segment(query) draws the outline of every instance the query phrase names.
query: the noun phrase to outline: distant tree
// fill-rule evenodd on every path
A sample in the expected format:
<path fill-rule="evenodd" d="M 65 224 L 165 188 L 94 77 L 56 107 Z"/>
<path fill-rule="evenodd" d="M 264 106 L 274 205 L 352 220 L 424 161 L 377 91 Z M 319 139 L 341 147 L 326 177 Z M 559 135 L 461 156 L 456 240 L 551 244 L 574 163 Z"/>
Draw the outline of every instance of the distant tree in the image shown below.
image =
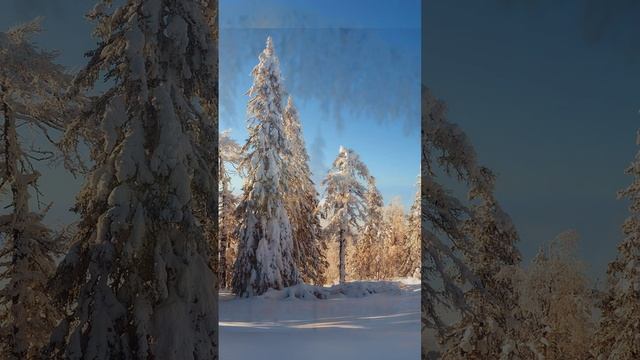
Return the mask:
<path fill-rule="evenodd" d="M 293 235 L 290 220 L 286 210 L 285 194 L 289 188 L 285 170 L 286 164 L 283 155 L 287 153 L 289 146 L 284 132 L 282 116 L 282 97 L 283 91 L 280 78 L 279 62 L 274 50 L 271 37 L 268 37 L 265 50 L 259 55 L 259 62 L 252 71 L 254 82 L 248 93 L 251 98 L 248 105 L 249 123 L 248 129 L 249 137 L 243 148 L 244 157 L 242 165 L 247 174 L 238 208 L 239 227 L 238 231 L 239 243 L 232 284 L 234 293 L 240 296 L 250 296 L 262 294 L 269 289 L 279 289 L 299 283 L 300 277 L 293 256 Z"/>
<path fill-rule="evenodd" d="M 522 319 L 520 332 L 521 342 L 526 344 L 538 358 L 549 359 L 591 359 L 590 348 L 594 325 L 591 312 L 592 305 L 591 294 L 582 264 L 575 256 L 575 249 L 579 235 L 574 231 L 567 231 L 557 236 L 546 248 L 541 248 L 529 267 L 525 270 L 516 266 L 501 274 L 505 277 L 514 279 L 516 290 L 519 296 L 518 311 L 522 312 Z"/>
<path fill-rule="evenodd" d="M 225 289 L 230 283 L 233 272 L 233 265 L 235 261 L 236 255 L 237 238 L 235 232 L 238 222 L 235 213 L 238 201 L 237 197 L 233 194 L 231 186 L 231 177 L 229 172 L 226 167 L 229 166 L 238 170 L 241 160 L 241 147 L 229 136 L 229 132 L 225 131 L 220 134 L 219 145 L 219 163 L 218 167 L 219 197 L 218 227 L 219 231 L 218 275 L 220 288 Z"/>
<path fill-rule="evenodd" d="M 325 270 L 326 283 L 330 284 L 334 284 L 339 281 L 339 275 L 340 271 L 339 264 L 339 244 L 336 240 L 329 237 L 324 239 L 324 240 L 327 245 L 326 257 L 328 264 L 326 271 Z M 323 233 L 325 237 L 328 235 Z M 346 259 L 349 261 L 349 258 Z"/>
<path fill-rule="evenodd" d="M 630 215 L 622 225 L 622 230 L 625 236 L 624 240 L 618 245 L 618 257 L 608 265 L 608 288 L 601 306 L 602 314 L 598 330 L 595 335 L 593 344 L 595 356 L 598 360 L 633 359 L 640 357 L 640 305 L 640 162 L 640 151 L 625 172 L 634 177 L 633 182 L 625 189 L 619 192 L 619 197 L 631 200 Z M 640 146 L 640 130 L 637 135 L 636 143 Z"/>
<path fill-rule="evenodd" d="M 92 133 L 91 154 L 94 164 L 78 197 L 75 209 L 81 216 L 74 244 L 58 268 L 54 283 L 69 314 L 54 331 L 45 358 L 84 359 L 96 360 L 145 358 L 162 359 L 217 359 L 217 337 L 216 278 L 211 267 L 210 243 L 204 235 L 217 209 L 216 176 L 217 120 L 217 73 L 215 32 L 216 2 L 210 1 L 138 0 L 115 4 L 108 0 L 98 2 L 87 17 L 97 22 L 95 34 L 100 40 L 96 49 L 88 53 L 89 62 L 75 79 L 73 89 L 77 92 L 93 89 L 98 79 L 105 75 L 110 87 L 98 95 L 91 107 L 78 123 L 68 129 L 68 137 Z"/>
<path fill-rule="evenodd" d="M 288 188 L 285 194 L 286 208 L 290 218 L 293 234 L 293 256 L 303 281 L 316 284 L 325 284 L 324 273 L 327 266 L 325 254 L 327 248 L 325 242 L 321 239 L 318 215 L 316 211 L 318 204 L 318 195 L 314 184 L 311 178 L 312 174 L 309 165 L 309 157 L 305 145 L 298 113 L 289 95 L 283 116 L 285 136 L 289 145 L 288 154 L 285 159 Z"/>
<path fill-rule="evenodd" d="M 418 276 L 419 274 L 421 262 L 421 250 L 420 246 L 421 240 L 421 223 L 420 202 L 421 198 L 420 185 L 420 179 L 417 185 L 417 190 L 414 201 L 409 212 L 407 222 L 404 241 L 404 256 L 399 269 L 400 271 L 399 275 L 403 277 L 414 276 Z"/>
<path fill-rule="evenodd" d="M 389 205 L 384 208 L 384 222 L 385 230 L 383 240 L 383 266 L 384 272 L 383 276 L 386 278 L 393 278 L 401 276 L 401 268 L 405 258 L 407 249 L 405 245 L 406 235 L 406 219 L 404 209 L 400 199 L 395 197 Z"/>
<path fill-rule="evenodd" d="M 364 196 L 365 202 L 365 207 L 364 224 L 361 235 L 356 238 L 356 243 L 353 251 L 348 258 L 350 266 L 351 276 L 357 279 L 380 279 L 383 266 L 382 261 L 384 254 L 382 245 L 384 232 L 383 209 L 383 201 L 382 196 L 376 186 L 374 177 L 370 176 L 368 182 L 366 192 Z"/>
<path fill-rule="evenodd" d="M 37 184 L 40 174 L 35 168 L 35 163 L 54 159 L 54 153 L 49 150 L 27 145 L 23 135 L 27 129 L 52 145 L 56 143 L 51 132 L 60 133 L 72 115 L 71 104 L 65 101 L 65 91 L 72 79 L 63 67 L 54 63 L 55 53 L 40 49 L 31 40 L 32 36 L 41 31 L 40 18 L 0 33 L 0 112 L 3 122 L 0 155 L 0 190 L 5 197 L 9 192 L 8 201 L 10 212 L 0 215 L 0 232 L 2 237 L 0 252 L 0 351 L 6 359 L 37 359 L 40 348 L 47 343 L 49 334 L 63 314 L 54 304 L 46 283 L 55 271 L 55 257 L 61 254 L 64 243 L 42 221 L 48 207 L 41 212 L 31 212 L 30 199 L 32 193 L 40 194 Z"/>
<path fill-rule="evenodd" d="M 366 201 L 365 197 L 366 189 L 364 182 L 368 181 L 370 175 L 366 166 L 354 151 L 341 146 L 339 152 L 322 184 L 325 188 L 324 197 L 319 208 L 325 221 L 324 230 L 326 238 L 339 242 L 339 281 L 342 285 L 346 280 L 346 249 L 348 241 L 352 241 L 357 236 L 357 232 L 362 229 L 366 208 Z"/>

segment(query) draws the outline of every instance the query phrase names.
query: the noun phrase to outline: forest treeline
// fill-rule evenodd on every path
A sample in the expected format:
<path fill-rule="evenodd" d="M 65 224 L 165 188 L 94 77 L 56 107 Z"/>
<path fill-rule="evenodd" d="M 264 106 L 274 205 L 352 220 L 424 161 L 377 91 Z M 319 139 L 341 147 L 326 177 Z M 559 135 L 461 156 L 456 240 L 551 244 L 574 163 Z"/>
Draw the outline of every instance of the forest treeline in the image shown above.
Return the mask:
<path fill-rule="evenodd" d="M 0 33 L 0 103 L 3 122 L 0 173 L 2 195 L 8 209 L 0 217 L 1 244 L 0 353 L 7 359 L 126 359 L 130 358 L 209 359 L 217 358 L 217 290 L 228 286 L 240 297 L 303 283 L 320 285 L 331 282 L 419 275 L 419 195 L 408 216 L 397 202 L 385 207 L 373 176 L 355 151 L 342 147 L 321 185 L 325 190 L 321 198 L 312 180 L 299 117 L 291 96 L 286 98 L 271 38 L 252 73 L 254 82 L 248 93 L 248 139 L 242 148 L 224 132 L 218 138 L 217 11 L 215 2 L 195 1 L 145 0 L 118 5 L 100 0 L 87 17 L 96 23 L 97 48 L 87 52 L 87 66 L 73 74 L 56 62 L 57 53 L 37 46 L 33 39 L 41 30 L 41 18 Z M 71 173 L 85 180 L 72 209 L 81 219 L 61 229 L 48 228 L 43 221 L 50 206 L 41 202 L 39 171 L 61 163 Z M 230 170 L 243 177 L 244 185 L 239 196 L 230 189 Z"/>
<path fill-rule="evenodd" d="M 243 147 L 236 143 L 226 131 L 220 137 L 219 210 L 220 227 L 219 274 L 221 289 L 230 284 L 234 293 L 241 296 L 259 295 L 270 289 L 278 289 L 300 283 L 323 285 L 337 280 L 342 284 L 348 279 L 375 280 L 419 275 L 420 261 L 419 209 L 418 192 L 408 217 L 397 201 L 385 207 L 374 177 L 356 151 L 342 146 L 321 184 L 324 193 L 320 196 L 313 181 L 298 112 L 289 94 L 283 107 L 286 92 L 280 76 L 279 60 L 275 53 L 272 39 L 268 37 L 266 46 L 252 72 L 254 82 L 248 93 L 248 138 Z M 231 188 L 231 171 L 243 180 L 241 195 L 235 195 Z"/>
<path fill-rule="evenodd" d="M 286 100 L 271 39 L 252 73 L 255 82 L 249 91 L 249 138 L 242 148 L 227 136 L 218 137 L 218 91 L 217 4 L 213 1 L 138 0 L 118 4 L 102 0 L 87 15 L 95 24 L 96 47 L 87 52 L 88 63 L 74 75 L 56 63 L 56 53 L 36 46 L 32 37 L 42 30 L 37 20 L 0 33 L 0 111 L 3 121 L 0 154 L 0 190 L 7 207 L 0 217 L 0 353 L 6 359 L 217 359 L 217 276 L 239 296 L 251 296 L 304 282 L 318 284 L 416 275 L 420 239 L 422 290 L 423 341 L 432 330 L 441 345 L 436 351 L 442 359 L 640 359 L 640 154 L 626 170 L 634 179 L 619 195 L 631 201 L 630 214 L 622 226 L 624 237 L 609 268 L 607 288 L 600 294 L 592 291 L 575 254 L 576 233 L 568 232 L 549 242 L 527 266 L 521 263 L 517 231 L 494 194 L 495 175 L 480 163 L 463 129 L 447 120 L 445 104 L 423 88 L 421 188 L 407 216 L 396 203 L 385 207 L 373 177 L 356 152 L 343 146 L 320 185 L 324 190 L 320 196 L 311 180 L 300 122 L 292 98 Z M 38 167 L 57 159 L 70 171 L 85 178 L 73 209 L 80 217 L 80 222 L 64 229 L 50 229 L 43 223 L 48 205 L 40 202 Z M 245 179 L 240 196 L 231 192 L 228 172 L 232 167 Z M 446 186 L 449 177 L 468 189 L 468 197 L 458 198 Z M 424 348 L 423 357 L 435 355 L 435 349 Z M 43 144 L 31 142 L 34 133 Z"/>
<path fill-rule="evenodd" d="M 640 358 L 640 307 L 640 202 L 640 154 L 625 171 L 634 177 L 630 186 L 620 191 L 619 196 L 631 200 L 630 215 L 621 227 L 625 239 L 618 245 L 618 257 L 609 264 L 606 290 L 594 290 L 584 272 L 584 264 L 575 256 L 579 235 L 574 230 L 567 231 L 546 242 L 529 264 L 523 264 L 518 247 L 518 233 L 510 218 L 500 206 L 494 194 L 495 177 L 489 169 L 481 165 L 469 139 L 459 126 L 447 120 L 445 103 L 433 96 L 428 88 L 422 87 L 422 215 L 422 289 L 423 359 L 566 359 L 629 360 Z M 457 197 L 446 186 L 456 182 L 467 190 L 467 197 Z"/>

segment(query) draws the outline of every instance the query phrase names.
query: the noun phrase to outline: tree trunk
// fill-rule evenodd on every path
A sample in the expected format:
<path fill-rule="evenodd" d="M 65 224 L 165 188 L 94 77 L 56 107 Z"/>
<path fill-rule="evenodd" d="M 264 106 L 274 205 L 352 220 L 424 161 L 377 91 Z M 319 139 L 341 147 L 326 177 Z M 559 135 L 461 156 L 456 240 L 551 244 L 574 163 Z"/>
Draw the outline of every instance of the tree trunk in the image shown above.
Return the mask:
<path fill-rule="evenodd" d="M 22 260 L 26 258 L 26 249 L 23 243 L 24 223 L 29 211 L 28 204 L 28 192 L 26 178 L 23 174 L 19 173 L 18 166 L 18 160 L 21 154 L 19 148 L 15 119 L 11 109 L 5 100 L 2 104 L 4 117 L 5 175 L 5 181 L 9 182 L 11 187 L 13 212 L 12 217 L 12 230 L 8 233 L 9 237 L 7 240 L 12 244 L 13 248 L 11 267 L 14 271 L 19 268 L 23 268 L 24 264 Z M 18 358 L 22 358 L 29 347 L 29 345 L 23 334 L 27 329 L 20 329 L 14 324 L 12 334 L 12 355 Z M 19 315 L 16 308 L 23 299 L 13 296 L 11 298 L 11 311 L 14 318 Z M 14 284 L 9 284 L 10 288 Z M 13 278 L 10 283 L 14 282 Z"/>
<path fill-rule="evenodd" d="M 342 228 L 339 233 L 339 283 L 344 285 L 346 276 L 345 271 L 345 260 L 346 244 L 346 240 L 344 237 L 344 231 Z"/>
<path fill-rule="evenodd" d="M 11 192 L 12 190 L 13 219 L 12 223 L 14 227 L 12 233 L 12 239 L 11 240 L 14 244 L 14 262 L 16 261 L 15 256 L 24 256 L 21 253 L 20 239 L 23 232 L 24 220 L 29 212 L 28 201 L 28 177 L 18 171 L 18 160 L 21 154 L 19 148 L 15 119 L 7 103 L 3 102 L 4 121 L 5 147 L 5 173 L 6 181 L 10 182 Z"/>
<path fill-rule="evenodd" d="M 227 286 L 226 260 L 227 240 L 226 218 L 221 219 L 218 215 L 218 235 L 220 239 L 218 254 L 218 279 L 219 289 L 225 289 Z M 218 209 L 222 209 L 222 211 L 218 210 L 218 214 L 223 214 L 229 209 L 223 209 L 227 205 L 226 192 L 226 184 L 222 178 L 223 171 L 224 167 L 224 163 L 219 153 L 218 155 L 218 169 L 219 181 L 222 179 L 223 185 L 222 193 Z"/>
<path fill-rule="evenodd" d="M 226 259 L 226 253 L 228 240 L 227 238 L 227 234 L 221 232 L 220 237 L 219 261 L 219 279 L 220 289 L 225 289 L 227 286 L 226 277 L 227 279 L 226 266 L 227 268 Z"/>

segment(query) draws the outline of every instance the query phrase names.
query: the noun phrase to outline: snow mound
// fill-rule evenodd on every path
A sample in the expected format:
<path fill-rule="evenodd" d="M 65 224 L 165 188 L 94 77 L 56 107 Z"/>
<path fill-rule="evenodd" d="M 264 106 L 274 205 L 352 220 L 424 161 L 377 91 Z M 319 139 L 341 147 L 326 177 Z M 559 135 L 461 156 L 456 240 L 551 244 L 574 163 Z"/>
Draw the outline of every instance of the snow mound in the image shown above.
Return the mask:
<path fill-rule="evenodd" d="M 413 277 L 397 278 L 393 280 L 402 283 L 400 284 L 407 285 L 421 285 L 421 279 L 418 275 L 418 277 Z"/>
<path fill-rule="evenodd" d="M 326 299 L 328 295 L 327 289 L 321 286 L 315 286 L 302 283 L 279 290 L 270 289 L 259 297 L 266 299 L 278 300 L 291 299 L 301 299 L 305 300 Z"/>
<path fill-rule="evenodd" d="M 259 297 L 266 299 L 278 300 L 291 299 L 313 300 L 345 297 L 348 298 L 359 298 L 375 294 L 380 294 L 385 293 L 389 294 L 400 295 L 403 290 L 399 283 L 388 281 L 357 281 L 329 287 L 299 284 L 279 290 L 271 289 Z"/>
<path fill-rule="evenodd" d="M 352 282 L 340 285 L 334 285 L 328 289 L 331 295 L 338 296 L 342 295 L 343 296 L 353 298 L 358 298 L 374 294 L 389 293 L 396 295 L 400 295 L 402 291 L 398 283 L 389 281 L 379 281 L 375 282 L 369 281 L 359 281 L 357 282 Z"/>

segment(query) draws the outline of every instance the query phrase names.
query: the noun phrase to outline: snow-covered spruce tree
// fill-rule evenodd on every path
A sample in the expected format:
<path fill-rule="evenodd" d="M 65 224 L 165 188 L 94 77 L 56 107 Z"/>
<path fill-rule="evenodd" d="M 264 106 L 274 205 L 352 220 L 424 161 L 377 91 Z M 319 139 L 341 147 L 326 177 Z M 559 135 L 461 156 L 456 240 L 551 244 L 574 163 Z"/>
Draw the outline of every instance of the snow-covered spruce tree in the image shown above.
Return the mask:
<path fill-rule="evenodd" d="M 346 247 L 348 241 L 353 241 L 357 236 L 357 232 L 362 228 L 366 209 L 366 203 L 365 194 L 367 189 L 364 183 L 370 178 L 368 169 L 353 150 L 340 146 L 339 153 L 322 184 L 325 188 L 323 200 L 320 205 L 320 211 L 325 222 L 323 230 L 327 239 L 339 242 L 339 284 L 344 284 L 346 280 Z"/>
<path fill-rule="evenodd" d="M 512 311 L 517 299 L 510 282 L 495 276 L 505 268 L 519 263 L 520 257 L 515 245 L 517 233 L 507 214 L 503 212 L 493 194 L 494 176 L 488 169 L 478 165 L 473 147 L 462 130 L 446 120 L 444 104 L 432 97 L 428 90 L 423 89 L 423 140 L 422 189 L 425 200 L 423 204 L 423 221 L 428 221 L 423 226 L 423 252 L 427 254 L 422 269 L 423 285 L 426 295 L 427 326 L 431 317 L 433 327 L 440 331 L 441 339 L 445 341 L 443 359 L 476 358 L 512 358 L 523 351 L 514 332 L 514 319 Z M 444 173 L 452 175 L 467 185 L 469 198 L 474 205 L 468 207 L 452 196 L 439 184 L 435 182 L 436 164 Z M 436 303 L 461 310 L 463 318 L 450 329 L 445 331 L 445 324 L 439 322 L 435 307 Z M 434 229 L 447 235 L 452 244 L 451 249 L 429 230 Z M 458 273 L 452 277 L 446 265 L 448 261 Z M 438 278 L 442 284 L 440 292 L 433 287 Z M 462 285 L 469 285 L 469 290 L 462 292 Z"/>
<path fill-rule="evenodd" d="M 285 202 L 287 213 L 290 219 L 293 235 L 293 254 L 297 267 L 304 282 L 316 284 L 325 284 L 324 271 L 328 265 L 325 258 L 326 244 L 320 237 L 320 228 L 318 216 L 316 212 L 318 204 L 318 194 L 311 178 L 311 172 L 309 166 L 309 157 L 306 150 L 299 117 L 290 95 L 283 113 L 284 133 L 289 145 L 289 155 L 285 157 L 286 167 L 286 173 L 288 188 L 285 195 Z"/>
<path fill-rule="evenodd" d="M 229 166 L 237 171 L 241 160 L 241 148 L 229 135 L 229 131 L 225 131 L 220 134 L 219 145 L 219 169 L 218 173 L 219 191 L 219 211 L 218 220 L 219 242 L 219 252 L 218 271 L 219 287 L 224 290 L 230 283 L 233 272 L 233 266 L 236 256 L 237 239 L 234 233 L 237 227 L 237 220 L 235 212 L 238 201 L 236 196 L 232 193 L 230 172 L 225 166 Z"/>
<path fill-rule="evenodd" d="M 382 196 L 376 186 L 374 177 L 370 176 L 368 182 L 366 192 L 364 196 L 365 202 L 364 226 L 361 235 L 357 236 L 354 251 L 349 254 L 349 261 L 351 276 L 357 279 L 380 279 L 382 274 L 382 263 L 383 255 L 382 240 L 384 229 L 383 212 L 382 214 L 383 202 Z"/>
<path fill-rule="evenodd" d="M 420 177 L 417 186 L 417 190 L 414 201 L 409 212 L 407 222 L 404 241 L 404 257 L 399 269 L 399 276 L 405 277 L 414 276 L 418 276 L 420 270 L 421 260 L 421 251 L 420 247 L 421 241 L 420 186 Z"/>
<path fill-rule="evenodd" d="M 542 247 L 527 270 L 516 268 L 502 275 L 514 279 L 515 288 L 519 295 L 518 311 L 522 313 L 523 320 L 521 321 L 523 340 L 536 356 L 535 358 L 548 359 L 590 359 L 591 342 L 594 325 L 591 315 L 592 301 L 587 279 L 583 272 L 582 263 L 576 258 L 575 253 L 578 236 L 576 231 L 567 231 L 557 236 L 548 246 Z"/>
<path fill-rule="evenodd" d="M 481 289 L 485 286 L 481 278 L 472 271 L 469 260 L 473 253 L 475 239 L 470 238 L 475 233 L 468 230 L 471 224 L 483 225 L 487 229 L 491 229 L 491 220 L 493 215 L 503 214 L 495 202 L 491 203 L 492 196 L 485 190 L 493 188 L 493 178 L 488 170 L 478 165 L 475 152 L 468 138 L 460 128 L 446 119 L 446 107 L 444 103 L 433 96 L 427 87 L 422 87 L 422 144 L 421 169 L 422 265 L 421 269 L 422 287 L 422 312 L 423 344 L 427 344 L 428 329 L 436 330 L 441 340 L 449 332 L 447 324 L 441 319 L 440 308 L 457 311 L 464 315 L 471 314 L 473 310 L 464 295 L 463 287 L 467 286 L 473 289 Z M 438 173 L 452 176 L 467 187 L 471 197 L 485 199 L 486 216 L 470 223 L 469 219 L 478 215 L 481 208 L 471 209 L 438 182 Z M 511 226 L 507 223 L 497 222 L 505 241 L 511 242 Z M 423 348 L 422 354 L 423 358 L 433 349 Z M 507 216 L 500 216 L 494 220 L 504 220 Z M 490 294 L 490 292 L 482 290 L 479 294 Z M 510 250 L 504 253 L 515 253 Z"/>
<path fill-rule="evenodd" d="M 75 79 L 75 91 L 91 89 L 103 73 L 110 82 L 110 88 L 99 95 L 81 122 L 70 128 L 68 136 L 95 131 L 91 152 L 94 164 L 78 197 L 75 209 L 82 216 L 74 244 L 58 268 L 54 283 L 69 314 L 58 326 L 52 335 L 46 358 L 84 359 L 217 359 L 217 318 L 215 277 L 210 265 L 209 244 L 204 235 L 203 224 L 193 213 L 200 212 L 213 217 L 217 209 L 216 159 L 211 144 L 217 146 L 217 116 L 214 111 L 217 100 L 217 47 L 212 29 L 215 24 L 216 2 L 195 0 L 130 0 L 119 6 L 107 0 L 98 2 L 88 17 L 97 22 L 95 34 L 100 40 L 97 48 L 89 53 L 90 61 Z"/>
<path fill-rule="evenodd" d="M 522 342 L 518 339 L 515 314 L 518 298 L 510 279 L 499 276 L 501 272 L 509 271 L 520 262 L 520 255 L 514 245 L 518 238 L 517 233 L 509 217 L 502 210 L 493 196 L 493 176 L 488 170 L 484 169 L 487 181 L 471 192 L 471 199 L 479 198 L 480 204 L 472 206 L 473 215 L 464 223 L 464 230 L 471 241 L 468 248 L 463 249 L 464 258 L 470 268 L 479 279 L 481 286 L 472 288 L 465 293 L 465 298 L 470 310 L 447 336 L 443 359 L 482 359 L 486 358 L 505 359 L 519 358 L 524 352 L 528 354 L 528 350 L 521 348 Z"/>
<path fill-rule="evenodd" d="M 47 288 L 47 282 L 55 270 L 55 257 L 62 251 L 63 243 L 41 222 L 46 211 L 34 212 L 30 210 L 30 196 L 32 191 L 38 193 L 37 182 L 40 175 L 34 168 L 36 162 L 52 159 L 54 152 L 29 146 L 25 142 L 33 143 L 35 139 L 24 139 L 25 130 L 54 144 L 52 132 L 60 132 L 71 115 L 70 105 L 63 101 L 64 91 L 71 81 L 71 76 L 66 73 L 63 67 L 54 63 L 55 53 L 39 49 L 31 40 L 32 36 L 42 30 L 38 19 L 0 34 L 0 117 L 3 121 L 1 132 L 2 145 L 0 152 L 0 188 L 11 212 L 0 214 L 0 231 L 2 238 L 0 254 L 0 351 L 3 359 L 37 359 L 40 348 L 46 344 L 50 332 L 63 315 L 52 302 L 51 295 Z"/>
<path fill-rule="evenodd" d="M 234 268 L 232 287 L 235 294 L 244 297 L 262 294 L 269 289 L 279 289 L 296 284 L 301 280 L 293 256 L 293 236 L 290 221 L 285 206 L 285 194 L 289 188 L 285 174 L 286 160 L 282 158 L 289 150 L 283 127 L 282 112 L 282 88 L 280 77 L 279 62 L 274 51 L 272 39 L 268 37 L 265 50 L 259 55 L 259 62 L 252 71 L 254 82 L 248 93 L 250 97 L 248 108 L 249 121 L 247 142 L 243 148 L 244 157 L 242 166 L 246 174 L 243 189 L 237 212 L 239 220 L 238 236 L 238 253 Z"/>
<path fill-rule="evenodd" d="M 406 254 L 405 242 L 406 232 L 406 220 L 404 208 L 399 197 L 395 197 L 390 204 L 384 207 L 384 223 L 386 228 L 383 239 L 383 270 L 384 268 L 383 277 L 390 279 L 400 276 L 400 270 Z"/>
<path fill-rule="evenodd" d="M 475 277 L 453 248 L 449 244 L 464 246 L 468 240 L 462 230 L 462 225 L 469 212 L 465 206 L 437 181 L 436 170 L 439 166 L 443 168 L 446 174 L 455 174 L 460 181 L 467 182 L 476 167 L 474 151 L 465 135 L 459 127 L 448 122 L 445 117 L 446 109 L 445 104 L 433 96 L 428 88 L 422 87 L 421 167 L 421 249 L 422 255 L 421 278 L 422 334 L 427 337 L 427 330 L 434 330 L 442 337 L 448 326 L 441 318 L 440 307 L 450 310 L 468 311 L 461 287 L 466 283 L 478 284 Z M 423 348 L 422 357 L 425 358 L 430 349 Z M 422 345 L 429 343 L 423 338 Z"/>
<path fill-rule="evenodd" d="M 602 314 L 598 330 L 595 334 L 593 348 L 597 360 L 634 359 L 640 358 L 640 153 L 639 151 L 634 160 L 625 172 L 634 177 L 633 183 L 619 193 L 619 198 L 626 198 L 630 200 L 630 215 L 622 225 L 622 230 L 625 236 L 624 240 L 618 245 L 618 254 L 616 259 L 608 265 L 608 288 L 601 306 Z M 640 130 L 637 135 L 636 143 L 640 146 Z"/>

